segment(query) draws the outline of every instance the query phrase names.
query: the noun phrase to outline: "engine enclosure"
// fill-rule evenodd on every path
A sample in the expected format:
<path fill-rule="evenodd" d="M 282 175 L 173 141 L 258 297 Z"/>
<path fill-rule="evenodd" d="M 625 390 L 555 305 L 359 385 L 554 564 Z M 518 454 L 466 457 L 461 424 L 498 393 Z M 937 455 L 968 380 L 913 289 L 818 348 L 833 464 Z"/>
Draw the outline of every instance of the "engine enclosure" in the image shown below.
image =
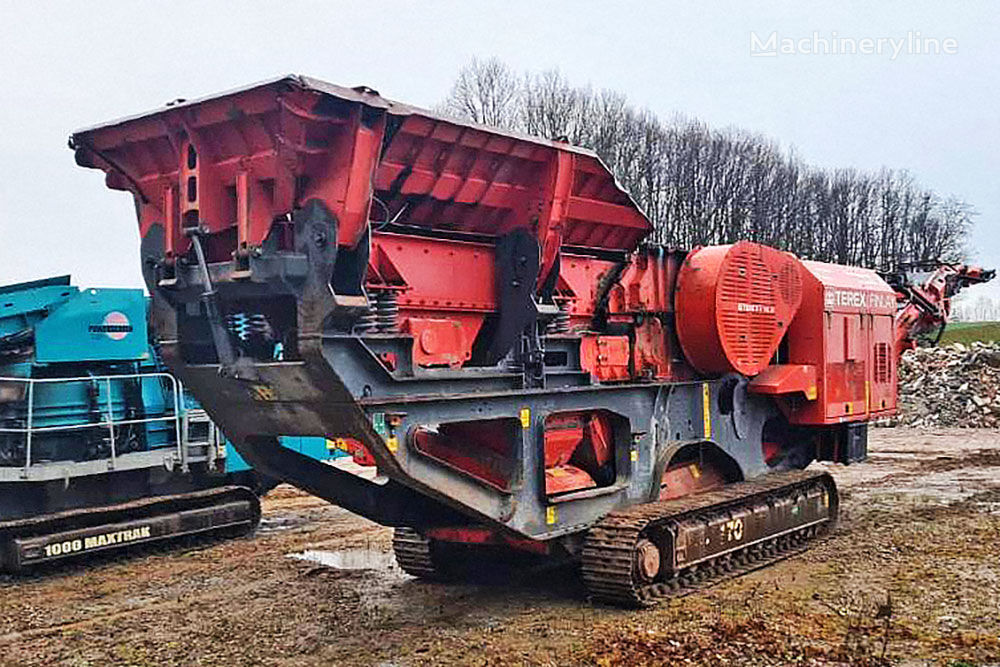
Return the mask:
<path fill-rule="evenodd" d="M 896 411 L 897 391 L 897 358 L 894 352 L 894 318 L 896 311 L 896 293 L 872 270 L 804 260 L 804 288 L 803 303 L 799 313 L 789 329 L 787 351 L 789 365 L 807 365 L 816 370 L 816 396 L 813 402 L 796 397 L 783 403 L 794 424 L 830 424 L 863 420 L 891 415 Z"/>

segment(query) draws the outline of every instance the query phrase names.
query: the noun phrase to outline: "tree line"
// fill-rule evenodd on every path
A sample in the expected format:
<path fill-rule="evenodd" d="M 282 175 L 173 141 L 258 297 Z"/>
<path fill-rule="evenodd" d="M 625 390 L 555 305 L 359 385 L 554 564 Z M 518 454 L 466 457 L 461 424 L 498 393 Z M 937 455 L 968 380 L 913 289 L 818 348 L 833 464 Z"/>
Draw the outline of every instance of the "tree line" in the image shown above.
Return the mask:
<path fill-rule="evenodd" d="M 664 121 L 648 110 L 634 107 L 620 92 L 573 85 L 556 70 L 519 75 L 497 59 L 475 59 L 461 68 L 446 99 L 439 106 L 439 111 L 478 122 L 552 139 L 562 139 L 594 150 L 653 222 L 652 242 L 682 248 L 748 239 L 779 247 L 805 258 L 894 270 L 907 263 L 962 259 L 975 210 L 954 196 L 943 196 L 919 184 L 907 171 L 884 168 L 873 173 L 850 168 L 828 170 L 810 166 L 766 137 L 738 129 L 717 129 L 695 119 L 677 117 Z"/>
<path fill-rule="evenodd" d="M 980 322 L 984 321 L 995 322 L 1000 321 L 1000 300 L 984 295 L 980 295 L 974 300 L 970 298 L 964 298 L 960 295 L 952 302 L 952 320 L 963 322 Z"/>

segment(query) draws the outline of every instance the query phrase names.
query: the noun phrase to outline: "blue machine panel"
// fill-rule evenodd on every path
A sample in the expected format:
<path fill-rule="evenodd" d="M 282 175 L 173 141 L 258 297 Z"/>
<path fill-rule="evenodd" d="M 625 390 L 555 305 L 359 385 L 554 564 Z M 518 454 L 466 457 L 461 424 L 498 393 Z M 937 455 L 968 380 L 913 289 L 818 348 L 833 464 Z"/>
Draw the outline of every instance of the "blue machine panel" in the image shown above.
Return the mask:
<path fill-rule="evenodd" d="M 320 461 L 331 460 L 347 456 L 348 454 L 331 446 L 330 441 L 325 438 L 317 437 L 284 436 L 279 439 L 281 445 L 303 455 Z M 227 440 L 226 447 L 226 472 L 230 473 L 250 470 L 251 466 L 246 462 L 235 448 Z"/>
<path fill-rule="evenodd" d="M 37 324 L 35 329 L 36 362 L 43 363 L 102 361 L 135 361 L 149 359 L 145 296 L 141 289 L 85 289 L 69 297 L 65 303 Z"/>
<path fill-rule="evenodd" d="M 47 316 L 50 309 L 78 293 L 78 288 L 70 285 L 70 276 L 59 277 L 9 285 L 0 287 L 0 338 L 28 330 Z"/>

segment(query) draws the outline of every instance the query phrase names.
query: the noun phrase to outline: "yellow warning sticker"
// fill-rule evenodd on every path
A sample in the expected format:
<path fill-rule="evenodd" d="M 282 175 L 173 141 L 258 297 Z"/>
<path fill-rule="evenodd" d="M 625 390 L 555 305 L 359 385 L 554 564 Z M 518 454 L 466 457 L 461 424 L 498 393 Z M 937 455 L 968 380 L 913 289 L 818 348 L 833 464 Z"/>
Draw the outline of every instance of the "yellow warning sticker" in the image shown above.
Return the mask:
<path fill-rule="evenodd" d="M 637 462 L 639 458 L 639 454 L 638 450 L 633 449 L 632 451 L 631 449 L 630 457 L 632 462 Z"/>
<path fill-rule="evenodd" d="M 531 413 L 529 408 L 524 408 L 520 410 L 520 420 L 522 428 L 526 429 L 530 427 L 531 421 Z"/>
<path fill-rule="evenodd" d="M 386 441 L 387 447 L 391 453 L 396 453 L 398 449 L 398 438 L 395 436 L 389 436 Z"/>
<path fill-rule="evenodd" d="M 816 399 L 818 395 L 818 390 L 816 385 L 812 385 L 807 388 L 805 393 L 807 400 L 811 401 Z"/>
<path fill-rule="evenodd" d="M 341 437 L 326 440 L 326 448 L 332 451 L 337 450 L 349 453 L 353 453 L 346 438 Z"/>
<path fill-rule="evenodd" d="M 554 525 L 557 520 L 556 506 L 548 506 L 546 509 L 546 521 L 547 525 Z"/>
<path fill-rule="evenodd" d="M 712 431 L 710 408 L 711 410 L 710 399 L 710 387 L 709 383 L 703 383 L 703 414 L 704 436 L 705 439 L 710 439 Z"/>
<path fill-rule="evenodd" d="M 275 399 L 276 395 L 273 389 L 267 385 L 259 384 L 250 386 L 250 394 L 252 399 L 259 401 L 271 401 Z"/>

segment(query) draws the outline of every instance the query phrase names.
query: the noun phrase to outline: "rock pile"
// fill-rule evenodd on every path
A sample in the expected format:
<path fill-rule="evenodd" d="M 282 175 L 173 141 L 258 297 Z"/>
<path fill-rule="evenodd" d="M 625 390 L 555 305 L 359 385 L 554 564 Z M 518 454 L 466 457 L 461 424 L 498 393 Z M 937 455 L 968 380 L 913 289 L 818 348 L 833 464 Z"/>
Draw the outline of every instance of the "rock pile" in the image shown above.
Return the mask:
<path fill-rule="evenodd" d="M 1000 426 L 1000 343 L 973 342 L 970 346 L 957 343 L 940 347 L 920 348 L 905 352 L 899 367 L 899 415 L 886 421 L 886 425 L 967 427 L 974 428 L 992 428 Z"/>

